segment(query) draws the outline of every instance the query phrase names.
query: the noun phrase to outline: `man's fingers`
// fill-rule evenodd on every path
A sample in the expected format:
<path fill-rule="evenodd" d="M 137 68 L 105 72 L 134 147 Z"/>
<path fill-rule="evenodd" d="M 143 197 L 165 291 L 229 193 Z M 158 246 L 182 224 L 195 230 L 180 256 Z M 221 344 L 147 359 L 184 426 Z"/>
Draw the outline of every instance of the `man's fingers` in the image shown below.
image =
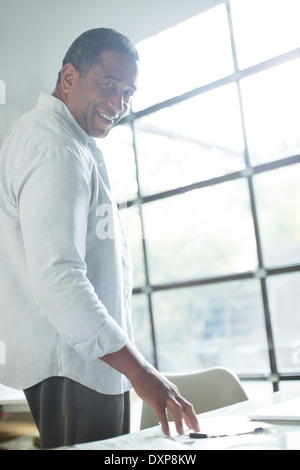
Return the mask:
<path fill-rule="evenodd" d="M 165 435 L 170 436 L 170 431 L 169 426 L 167 413 L 167 409 L 165 408 L 159 410 L 155 410 L 158 420 L 161 425 L 162 430 Z"/>
<path fill-rule="evenodd" d="M 184 434 L 183 420 L 188 427 L 188 428 L 192 429 L 197 432 L 201 430 L 196 416 L 192 404 L 188 402 L 182 397 L 178 396 L 170 402 L 168 407 L 171 414 L 175 423 L 176 430 L 180 435 Z"/>
<path fill-rule="evenodd" d="M 194 430 L 195 432 L 199 432 L 200 428 L 199 423 L 192 404 L 183 399 L 184 403 L 182 405 L 184 421 L 189 428 Z"/>
<path fill-rule="evenodd" d="M 184 434 L 183 421 L 183 410 L 182 406 L 177 397 L 176 398 L 172 398 L 167 404 L 170 412 L 172 416 L 175 423 L 176 430 L 179 435 Z"/>
<path fill-rule="evenodd" d="M 154 409 L 155 412 L 158 418 L 158 420 L 161 425 L 162 430 L 165 435 L 170 436 L 170 431 L 168 417 L 167 409 L 168 409 L 175 423 L 176 429 L 179 435 L 184 433 L 183 424 L 183 419 L 182 408 L 175 398 L 170 398 L 166 404 L 166 408 L 158 409 Z"/>
<path fill-rule="evenodd" d="M 199 424 L 192 405 L 182 397 L 177 387 L 166 378 L 158 373 L 154 368 L 149 366 L 149 369 L 140 379 L 130 380 L 137 394 L 152 407 L 161 425 L 163 433 L 169 437 L 170 433 L 167 410 L 169 411 L 175 424 L 176 430 L 179 434 L 184 434 L 183 420 L 189 428 L 199 432 Z"/>

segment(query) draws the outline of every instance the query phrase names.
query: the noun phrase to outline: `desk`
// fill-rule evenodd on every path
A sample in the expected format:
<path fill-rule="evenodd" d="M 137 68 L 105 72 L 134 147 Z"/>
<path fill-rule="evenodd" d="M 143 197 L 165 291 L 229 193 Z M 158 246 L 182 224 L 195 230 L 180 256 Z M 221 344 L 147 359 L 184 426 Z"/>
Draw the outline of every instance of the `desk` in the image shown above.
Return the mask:
<path fill-rule="evenodd" d="M 151 450 L 154 455 L 156 451 L 164 451 L 161 453 L 172 455 L 173 452 L 179 452 L 186 455 L 201 450 L 266 450 L 285 450 L 300 449 L 300 421 L 273 422 L 271 427 L 257 434 L 249 434 L 218 438 L 198 439 L 186 444 L 180 443 L 164 436 L 159 426 L 147 429 L 130 434 L 111 439 L 67 447 L 58 450 L 105 450 L 110 452 L 105 454 L 112 457 L 120 455 L 120 451 L 126 451 L 127 459 L 131 450 Z M 261 397 L 256 400 L 251 400 L 199 415 L 198 417 L 201 425 L 201 419 L 219 416 L 230 416 L 238 414 L 242 414 L 246 415 L 260 408 L 283 402 L 300 396 L 300 388 L 286 392 L 278 392 L 265 397 Z"/>
<path fill-rule="evenodd" d="M 9 412 L 29 412 L 30 410 L 23 391 L 18 390 L 10 388 L 0 384 L 0 411 L 11 413 Z"/>

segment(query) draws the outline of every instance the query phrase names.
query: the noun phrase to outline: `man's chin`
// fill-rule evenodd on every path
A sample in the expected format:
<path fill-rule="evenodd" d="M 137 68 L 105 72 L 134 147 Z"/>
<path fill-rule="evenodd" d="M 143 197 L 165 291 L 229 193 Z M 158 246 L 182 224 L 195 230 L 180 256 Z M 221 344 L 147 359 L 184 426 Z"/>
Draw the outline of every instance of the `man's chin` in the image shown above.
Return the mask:
<path fill-rule="evenodd" d="M 107 128 L 109 129 L 99 131 L 97 132 L 95 131 L 91 137 L 100 139 L 106 137 L 111 129 L 112 128 Z"/>

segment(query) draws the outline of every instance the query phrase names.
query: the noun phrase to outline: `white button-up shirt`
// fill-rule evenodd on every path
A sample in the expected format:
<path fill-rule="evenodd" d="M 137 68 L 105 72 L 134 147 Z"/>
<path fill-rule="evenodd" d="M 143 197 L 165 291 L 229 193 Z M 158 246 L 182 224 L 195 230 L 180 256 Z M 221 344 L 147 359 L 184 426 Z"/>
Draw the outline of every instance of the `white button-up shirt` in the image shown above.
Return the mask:
<path fill-rule="evenodd" d="M 0 383 L 19 389 L 27 388 L 51 376 L 68 377 L 102 393 L 118 394 L 130 389 L 130 384 L 125 377 L 99 359 L 103 355 L 120 350 L 128 339 L 132 340 L 131 316 L 131 262 L 121 226 L 117 207 L 112 199 L 103 158 L 93 139 L 79 126 L 63 102 L 50 95 L 42 94 L 35 108 L 24 115 L 8 134 L 0 152 Z"/>

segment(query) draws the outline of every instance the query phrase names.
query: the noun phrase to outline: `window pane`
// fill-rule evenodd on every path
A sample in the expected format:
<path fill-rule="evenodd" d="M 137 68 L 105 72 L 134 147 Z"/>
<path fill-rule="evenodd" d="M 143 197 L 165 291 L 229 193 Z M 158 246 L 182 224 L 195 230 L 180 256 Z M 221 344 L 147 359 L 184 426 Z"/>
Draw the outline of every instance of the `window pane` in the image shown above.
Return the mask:
<path fill-rule="evenodd" d="M 300 61 L 298 59 L 282 65 L 268 70 L 253 76 L 247 78 L 241 81 L 242 93 L 245 116 L 246 130 L 251 161 L 254 165 L 286 157 L 300 152 L 300 89 L 299 85 L 300 81 Z"/>
<path fill-rule="evenodd" d="M 151 327 L 149 313 L 148 303 L 148 299 L 146 295 L 142 294 L 134 294 L 132 300 L 132 306 L 133 310 L 132 319 L 133 326 L 136 344 L 139 350 L 150 363 L 154 364 L 153 343 L 152 344 Z"/>
<path fill-rule="evenodd" d="M 120 209 L 120 213 L 122 224 L 131 253 L 132 260 L 133 266 L 133 283 L 134 287 L 137 287 L 145 285 L 145 269 L 143 252 L 142 243 L 142 233 L 141 226 L 140 211 L 139 206 L 130 206 L 132 207 Z"/>
<path fill-rule="evenodd" d="M 96 139 L 97 144 L 103 154 L 107 168 L 111 187 L 113 193 L 116 201 L 119 203 L 134 199 L 137 195 L 137 191 L 136 170 L 131 129 L 127 126 L 123 125 L 119 125 L 110 131 L 110 133 L 103 139 Z"/>
<path fill-rule="evenodd" d="M 138 44 L 138 48 L 140 56 L 140 69 L 138 90 L 133 99 L 133 106 L 135 110 L 145 108 L 174 96 L 181 94 L 227 75 L 233 72 L 233 64 L 229 30 L 225 5 L 220 5 L 165 31 Z"/>
<path fill-rule="evenodd" d="M 289 264 L 295 264 L 300 262 L 300 164 L 296 164 L 291 166 L 260 174 L 255 176 L 254 182 L 257 199 L 257 204 L 259 221 L 263 251 L 264 262 L 266 266 L 273 267 Z"/>
<path fill-rule="evenodd" d="M 268 395 L 272 395 L 274 391 L 273 392 L 273 387 L 271 382 L 269 381 L 263 381 L 259 380 L 255 381 L 251 380 L 250 381 L 244 380 L 242 380 L 242 385 L 247 395 L 250 400 L 257 400 L 258 397 L 263 396 L 267 397 Z"/>
<path fill-rule="evenodd" d="M 280 383 L 280 391 L 283 390 L 287 390 L 287 391 L 298 388 L 297 389 L 299 390 L 300 386 L 300 381 L 298 380 L 281 380 Z"/>
<path fill-rule="evenodd" d="M 150 278 L 152 283 L 160 283 L 199 278 L 246 271 L 256 269 L 257 265 L 255 239 L 248 198 L 247 185 L 244 179 L 194 191 L 144 205 L 144 211 L 145 233 L 149 257 Z"/>
<path fill-rule="evenodd" d="M 246 280 L 203 286 L 158 292 L 153 295 L 154 314 L 157 337 L 158 357 L 160 368 L 165 372 L 180 372 L 221 365 L 229 367 L 239 373 L 265 372 L 269 371 L 267 347 L 259 282 L 255 280 Z"/>
<path fill-rule="evenodd" d="M 295 372 L 299 373 L 300 363 L 300 297 L 299 293 L 300 277 L 300 273 L 291 273 L 289 274 L 272 276 L 268 278 L 267 283 L 270 300 L 270 308 L 272 317 L 275 342 L 275 348 L 277 356 L 277 364 L 280 372 Z"/>
<path fill-rule="evenodd" d="M 242 69 L 288 51 L 296 48 L 300 46 L 300 30 L 299 25 L 300 7 L 299 0 L 231 0 L 234 33 L 239 65 Z"/>
<path fill-rule="evenodd" d="M 244 147 L 236 85 L 230 84 L 147 116 L 137 120 L 135 124 L 137 152 L 138 157 L 141 191 L 143 195 L 161 192 L 165 190 L 187 185 L 192 183 L 239 170 L 244 169 Z"/>

